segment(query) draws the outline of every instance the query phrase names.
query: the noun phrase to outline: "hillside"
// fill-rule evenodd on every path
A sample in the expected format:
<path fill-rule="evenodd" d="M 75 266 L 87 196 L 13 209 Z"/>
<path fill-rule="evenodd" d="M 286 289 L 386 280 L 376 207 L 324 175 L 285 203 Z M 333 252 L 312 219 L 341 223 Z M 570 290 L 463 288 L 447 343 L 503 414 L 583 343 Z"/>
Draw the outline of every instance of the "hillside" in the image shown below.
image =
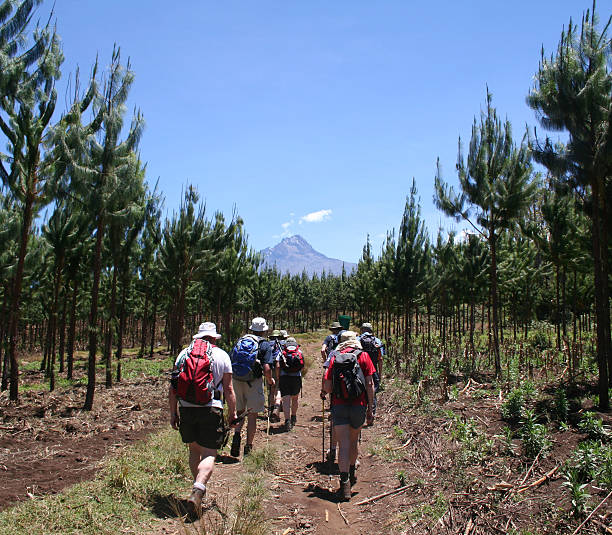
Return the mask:
<path fill-rule="evenodd" d="M 310 276 L 314 273 L 321 274 L 323 271 L 337 275 L 341 274 L 343 265 L 348 275 L 356 264 L 328 257 L 317 251 L 302 237 L 298 235 L 295 235 L 284 239 L 278 244 L 271 248 L 266 248 L 261 251 L 265 265 L 270 266 L 276 265 L 277 269 L 282 273 L 288 272 L 293 275 L 300 274 L 305 270 Z"/>

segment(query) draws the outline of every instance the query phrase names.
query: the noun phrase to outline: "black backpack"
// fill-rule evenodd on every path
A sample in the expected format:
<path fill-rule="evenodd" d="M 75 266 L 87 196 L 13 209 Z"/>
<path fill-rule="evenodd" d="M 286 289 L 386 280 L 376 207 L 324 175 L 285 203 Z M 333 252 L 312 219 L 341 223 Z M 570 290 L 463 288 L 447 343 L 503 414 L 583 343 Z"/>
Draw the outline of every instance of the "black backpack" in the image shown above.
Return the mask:
<path fill-rule="evenodd" d="M 365 377 L 358 361 L 358 357 L 361 351 L 357 350 L 353 352 L 342 353 L 334 352 L 334 360 L 332 368 L 332 391 L 336 398 L 348 400 L 356 399 L 365 392 Z"/>
<path fill-rule="evenodd" d="M 375 336 L 371 333 L 368 332 L 361 335 L 360 340 L 363 350 L 367 352 L 374 367 L 377 368 L 381 345 L 377 341 Z"/>

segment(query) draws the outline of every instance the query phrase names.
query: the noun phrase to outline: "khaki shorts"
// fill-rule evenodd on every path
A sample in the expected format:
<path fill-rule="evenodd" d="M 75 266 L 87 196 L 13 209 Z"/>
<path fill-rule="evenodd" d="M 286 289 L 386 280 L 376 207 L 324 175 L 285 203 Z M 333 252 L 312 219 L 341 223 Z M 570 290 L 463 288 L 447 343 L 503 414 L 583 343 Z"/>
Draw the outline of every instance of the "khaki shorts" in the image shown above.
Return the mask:
<path fill-rule="evenodd" d="M 258 378 L 250 381 L 251 387 L 247 381 L 241 381 L 234 378 L 233 383 L 234 390 L 236 397 L 236 409 L 237 413 L 241 413 L 247 408 L 249 413 L 257 413 L 265 411 L 265 402 L 262 379 Z"/>

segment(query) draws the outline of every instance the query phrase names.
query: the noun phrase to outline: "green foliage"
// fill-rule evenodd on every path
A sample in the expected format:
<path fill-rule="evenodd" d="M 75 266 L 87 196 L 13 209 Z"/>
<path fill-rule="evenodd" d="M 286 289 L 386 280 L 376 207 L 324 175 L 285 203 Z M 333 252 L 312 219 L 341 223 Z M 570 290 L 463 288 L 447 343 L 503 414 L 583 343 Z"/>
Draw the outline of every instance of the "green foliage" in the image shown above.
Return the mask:
<path fill-rule="evenodd" d="M 569 403 L 566 392 L 563 388 L 558 388 L 555 393 L 554 408 L 555 415 L 557 419 L 561 422 L 566 422 L 568 417 L 569 411 Z"/>
<path fill-rule="evenodd" d="M 569 489 L 573 515 L 579 517 L 584 516 L 590 495 L 586 489 L 587 484 L 582 482 L 576 470 L 569 468 L 564 474 L 565 481 L 561 484 Z"/>
<path fill-rule="evenodd" d="M 578 427 L 582 432 L 587 434 L 589 439 L 593 440 L 608 441 L 611 435 L 608 427 L 604 425 L 601 418 L 597 418 L 593 412 L 589 411 L 583 415 L 582 420 L 578 423 Z"/>
<path fill-rule="evenodd" d="M 518 422 L 523 416 L 524 410 L 525 398 L 523 390 L 518 388 L 511 391 L 506 400 L 502 405 L 501 409 L 502 417 L 506 420 L 513 422 Z"/>
<path fill-rule="evenodd" d="M 456 416 L 453 421 L 451 436 L 461 444 L 460 461 L 466 464 L 476 464 L 482 462 L 492 451 L 494 441 L 488 438 L 486 432 L 480 431 L 474 419 L 464 420 L 460 416 Z"/>
<path fill-rule="evenodd" d="M 548 435 L 547 429 L 545 425 L 537 423 L 535 413 L 530 410 L 526 410 L 521 424 L 520 434 L 523 444 L 525 455 L 530 458 L 534 458 L 539 454 L 545 453 L 551 448 L 552 443 Z"/>

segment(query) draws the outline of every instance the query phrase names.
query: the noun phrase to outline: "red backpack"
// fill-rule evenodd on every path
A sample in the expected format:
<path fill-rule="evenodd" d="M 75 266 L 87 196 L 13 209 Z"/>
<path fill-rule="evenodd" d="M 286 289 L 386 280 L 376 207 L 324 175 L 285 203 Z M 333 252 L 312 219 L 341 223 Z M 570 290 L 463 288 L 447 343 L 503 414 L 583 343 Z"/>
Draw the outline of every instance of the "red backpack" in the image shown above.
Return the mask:
<path fill-rule="evenodd" d="M 281 368 L 286 372 L 291 373 L 299 372 L 304 366 L 304 360 L 303 355 L 298 345 L 291 344 L 284 347 L 280 360 L 279 360 Z"/>
<path fill-rule="evenodd" d="M 213 345 L 208 342 L 201 339 L 196 339 L 193 343 L 190 351 L 188 351 L 177 379 L 177 397 L 188 402 L 199 405 L 205 405 L 213 399 L 215 387 L 214 380 L 211 368 L 211 358 Z"/>

